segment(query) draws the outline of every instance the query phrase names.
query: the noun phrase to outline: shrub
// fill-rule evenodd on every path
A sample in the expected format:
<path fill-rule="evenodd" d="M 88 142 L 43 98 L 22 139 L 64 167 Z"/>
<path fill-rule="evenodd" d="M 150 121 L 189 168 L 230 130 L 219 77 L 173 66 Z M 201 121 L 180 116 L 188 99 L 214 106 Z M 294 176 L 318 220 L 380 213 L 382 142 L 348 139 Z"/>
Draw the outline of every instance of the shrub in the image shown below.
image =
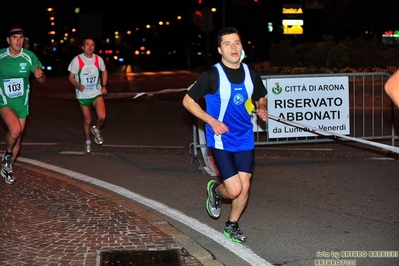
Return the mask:
<path fill-rule="evenodd" d="M 392 73 L 397 69 L 396 67 L 399 63 L 399 51 L 398 47 L 385 44 L 375 40 L 367 40 L 360 38 L 352 40 L 343 40 L 337 44 L 331 36 L 325 36 L 322 42 L 301 44 L 293 46 L 291 40 L 283 40 L 277 44 L 273 44 L 268 50 L 270 57 L 270 61 L 254 63 L 253 65 L 261 74 L 295 74 L 318 73 L 328 73 L 369 72 L 387 72 Z"/>

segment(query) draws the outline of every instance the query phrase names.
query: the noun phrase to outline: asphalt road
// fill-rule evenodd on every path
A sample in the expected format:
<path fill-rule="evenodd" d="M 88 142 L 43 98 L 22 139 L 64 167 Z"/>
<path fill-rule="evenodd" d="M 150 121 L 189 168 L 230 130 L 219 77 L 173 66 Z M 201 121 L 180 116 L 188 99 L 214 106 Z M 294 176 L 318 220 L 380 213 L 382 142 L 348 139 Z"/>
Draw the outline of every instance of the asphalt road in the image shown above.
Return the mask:
<path fill-rule="evenodd" d="M 161 203 L 160 207 L 152 202 L 133 197 L 132 201 L 156 214 L 199 243 L 225 265 L 323 265 L 337 259 L 344 265 L 376 265 L 393 266 L 399 264 L 399 164 L 397 158 L 390 156 L 379 150 L 357 143 L 332 143 L 260 146 L 256 148 L 256 163 L 248 207 L 240 221 L 240 227 L 248 237 L 248 242 L 241 244 L 233 243 L 222 235 L 223 226 L 228 217 L 229 202 L 223 203 L 221 219 L 212 220 L 205 211 L 206 185 L 211 176 L 203 174 L 196 163 L 190 166 L 189 146 L 192 141 L 192 116 L 180 105 L 184 92 L 179 89 L 188 87 L 199 74 L 184 71 L 172 73 L 168 72 L 158 73 L 112 74 L 108 88 L 110 93 L 106 101 L 108 117 L 102 132 L 105 145 L 93 147 L 93 154 L 83 155 L 83 142 L 82 121 L 78 106 L 66 77 L 50 77 L 45 87 L 34 86 L 32 91 L 31 112 L 24 137 L 20 156 L 68 169 L 129 190 L 147 199 Z M 168 92 L 135 97 L 138 92 L 164 91 Z M 383 253 L 373 253 L 373 251 L 394 251 Z"/>

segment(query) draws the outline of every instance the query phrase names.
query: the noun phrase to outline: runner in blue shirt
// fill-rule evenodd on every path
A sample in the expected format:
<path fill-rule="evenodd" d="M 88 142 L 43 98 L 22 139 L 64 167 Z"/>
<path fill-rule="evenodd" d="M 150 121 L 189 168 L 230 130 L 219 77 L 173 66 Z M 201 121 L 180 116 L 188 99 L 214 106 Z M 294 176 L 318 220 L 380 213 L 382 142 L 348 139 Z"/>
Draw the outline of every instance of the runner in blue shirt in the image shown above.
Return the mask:
<path fill-rule="evenodd" d="M 267 92 L 259 74 L 252 68 L 241 62 L 241 55 L 243 51 L 240 34 L 237 29 L 229 27 L 221 30 L 217 35 L 218 51 L 221 55 L 221 61 L 202 73 L 196 81 L 189 89 L 182 102 L 185 108 L 198 118 L 205 122 L 206 138 L 207 147 L 211 149 L 222 183 L 212 180 L 208 182 L 207 187 L 208 196 L 206 202 L 206 208 L 210 216 L 216 219 L 220 217 L 222 198 L 232 200 L 232 205 L 230 215 L 224 229 L 224 235 L 230 238 L 235 242 L 245 242 L 246 237 L 239 228 L 238 222 L 247 204 L 249 194 L 250 182 L 253 170 L 254 160 L 254 135 L 251 114 L 254 109 L 257 115 L 264 121 L 268 119 L 267 104 L 266 96 Z M 205 110 L 200 106 L 199 102 L 203 97 L 205 100 L 206 106 Z"/>

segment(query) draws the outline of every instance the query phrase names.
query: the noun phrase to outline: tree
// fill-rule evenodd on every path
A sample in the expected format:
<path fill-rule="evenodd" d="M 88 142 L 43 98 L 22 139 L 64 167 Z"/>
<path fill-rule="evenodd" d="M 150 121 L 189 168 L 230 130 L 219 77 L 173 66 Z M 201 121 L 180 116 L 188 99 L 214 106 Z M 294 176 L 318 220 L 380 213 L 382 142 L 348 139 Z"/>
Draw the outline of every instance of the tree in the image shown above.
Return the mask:
<path fill-rule="evenodd" d="M 355 1 L 351 0 L 330 0 L 325 2 L 325 8 L 326 12 L 328 33 L 332 34 L 337 40 L 362 36 L 369 34 L 374 37 L 378 37 L 382 35 L 383 32 L 394 27 L 399 27 L 397 12 L 399 5 L 398 1 L 381 0 L 377 1 L 373 0 L 359 0 Z"/>

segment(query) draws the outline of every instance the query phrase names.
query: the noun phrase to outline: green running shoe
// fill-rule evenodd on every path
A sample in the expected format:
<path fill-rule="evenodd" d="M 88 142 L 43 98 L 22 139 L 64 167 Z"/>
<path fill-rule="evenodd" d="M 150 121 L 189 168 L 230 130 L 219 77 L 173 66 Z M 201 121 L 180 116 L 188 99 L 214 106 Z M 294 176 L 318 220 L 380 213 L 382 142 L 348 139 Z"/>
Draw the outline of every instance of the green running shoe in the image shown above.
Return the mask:
<path fill-rule="evenodd" d="M 219 218 L 221 212 L 222 198 L 218 196 L 215 194 L 215 190 L 219 183 L 214 180 L 212 180 L 208 182 L 207 187 L 208 196 L 206 202 L 206 208 L 208 213 L 211 217 L 215 219 Z"/>
<path fill-rule="evenodd" d="M 227 221 L 226 224 L 224 231 L 224 235 L 229 238 L 231 238 L 233 242 L 240 243 L 246 241 L 247 237 L 243 234 L 239 227 L 238 222 L 231 222 Z"/>

